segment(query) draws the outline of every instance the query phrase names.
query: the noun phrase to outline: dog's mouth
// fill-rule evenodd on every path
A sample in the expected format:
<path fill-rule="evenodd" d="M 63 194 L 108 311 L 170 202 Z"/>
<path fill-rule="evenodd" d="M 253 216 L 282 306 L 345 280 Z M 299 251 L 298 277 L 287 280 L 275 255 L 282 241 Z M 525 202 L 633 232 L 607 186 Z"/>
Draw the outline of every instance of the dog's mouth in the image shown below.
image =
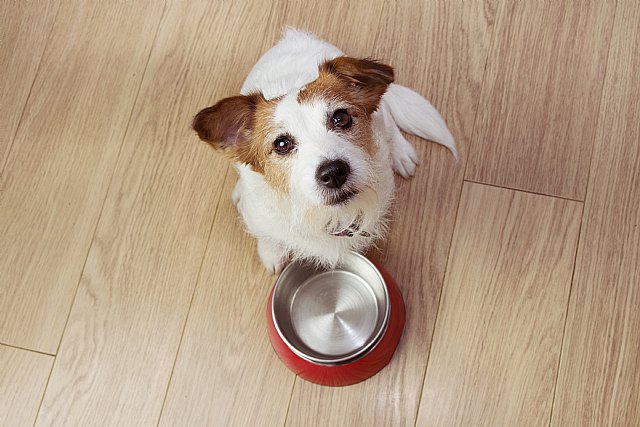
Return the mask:
<path fill-rule="evenodd" d="M 326 205 L 336 206 L 337 205 L 345 204 L 352 200 L 356 196 L 358 195 L 359 191 L 357 190 L 347 189 L 349 190 L 341 190 L 324 195 Z"/>

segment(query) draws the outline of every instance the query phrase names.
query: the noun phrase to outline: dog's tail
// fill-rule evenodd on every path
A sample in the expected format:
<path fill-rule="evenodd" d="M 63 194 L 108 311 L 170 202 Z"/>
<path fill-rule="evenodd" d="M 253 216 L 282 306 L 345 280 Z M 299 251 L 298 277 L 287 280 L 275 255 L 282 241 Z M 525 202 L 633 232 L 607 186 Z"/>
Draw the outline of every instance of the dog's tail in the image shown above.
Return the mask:
<path fill-rule="evenodd" d="M 387 104 L 394 120 L 400 129 L 406 132 L 428 140 L 433 141 L 446 147 L 451 151 L 457 161 L 459 159 L 459 155 L 454 138 L 440 114 L 426 99 L 416 92 L 406 87 L 396 84 L 391 84 L 384 96 L 383 99 Z"/>

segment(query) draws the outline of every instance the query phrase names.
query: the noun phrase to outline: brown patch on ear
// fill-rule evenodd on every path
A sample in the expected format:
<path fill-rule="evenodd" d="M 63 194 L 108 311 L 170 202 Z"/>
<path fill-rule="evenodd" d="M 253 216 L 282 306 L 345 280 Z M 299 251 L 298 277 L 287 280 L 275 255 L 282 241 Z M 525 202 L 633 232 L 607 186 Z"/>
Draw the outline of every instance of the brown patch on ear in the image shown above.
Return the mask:
<path fill-rule="evenodd" d="M 194 117 L 192 126 L 200 138 L 233 159 L 253 166 L 255 170 L 262 172 L 261 152 L 254 143 L 255 137 L 256 119 L 262 109 L 267 106 L 267 101 L 259 94 L 243 96 L 236 96 L 223 99 L 214 105 L 202 110 Z"/>
<path fill-rule="evenodd" d="M 214 105 L 200 111 L 194 118 L 192 124 L 193 129 L 197 132 L 200 139 L 210 144 L 217 149 L 231 149 L 249 139 L 253 126 L 253 118 L 256 106 L 260 98 L 257 94 L 248 96 L 236 96 L 223 99 Z"/>
<path fill-rule="evenodd" d="M 259 94 L 243 96 L 237 96 L 224 99 L 212 106 L 204 109 L 195 116 L 192 127 L 198 134 L 201 139 L 220 151 L 232 160 L 251 165 L 254 171 L 265 174 L 265 168 L 269 168 L 268 158 L 272 148 L 269 140 L 275 107 L 279 99 L 267 101 Z"/>
<path fill-rule="evenodd" d="M 243 96 L 237 96 L 224 99 L 212 106 L 204 109 L 195 116 L 192 126 L 202 140 L 208 143 L 234 161 L 250 165 L 254 171 L 264 174 L 268 181 L 272 181 L 279 187 L 284 186 L 284 172 L 281 165 L 274 163 L 270 158 L 274 136 L 276 132 L 273 128 L 273 115 L 279 98 L 267 101 L 259 94 Z"/>
<path fill-rule="evenodd" d="M 355 102 L 362 106 L 368 114 L 376 111 L 381 98 L 387 90 L 388 85 L 394 81 L 394 73 L 392 67 L 376 61 L 368 59 L 358 59 L 342 56 L 326 62 L 320 66 L 319 71 L 335 75 L 348 84 L 348 87 Z"/>

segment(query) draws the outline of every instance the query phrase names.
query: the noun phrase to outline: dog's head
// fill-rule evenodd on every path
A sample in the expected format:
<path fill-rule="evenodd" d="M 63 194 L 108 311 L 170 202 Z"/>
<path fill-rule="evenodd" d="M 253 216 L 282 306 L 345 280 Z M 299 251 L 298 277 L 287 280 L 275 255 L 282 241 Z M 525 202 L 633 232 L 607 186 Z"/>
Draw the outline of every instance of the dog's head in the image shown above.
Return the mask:
<path fill-rule="evenodd" d="M 393 80 L 393 71 L 391 67 L 372 60 L 339 57 L 320 65 L 318 79 L 308 84 L 298 92 L 267 101 L 259 94 L 229 97 L 199 112 L 194 119 L 193 127 L 201 139 L 227 154 L 236 161 L 250 165 L 254 171 L 262 174 L 269 185 L 286 194 L 293 193 L 313 204 L 334 206 L 347 203 L 370 185 L 373 179 L 371 164 L 378 149 L 373 133 L 371 116 L 378 108 L 381 98 Z"/>

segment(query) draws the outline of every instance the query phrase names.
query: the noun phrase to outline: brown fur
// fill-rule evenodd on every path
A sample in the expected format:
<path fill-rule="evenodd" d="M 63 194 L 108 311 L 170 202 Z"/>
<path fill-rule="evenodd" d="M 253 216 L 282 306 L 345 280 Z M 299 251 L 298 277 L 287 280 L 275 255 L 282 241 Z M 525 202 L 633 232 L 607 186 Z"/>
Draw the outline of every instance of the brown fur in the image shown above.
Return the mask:
<path fill-rule="evenodd" d="M 198 134 L 200 138 L 222 152 L 232 160 L 251 165 L 253 170 L 263 174 L 268 182 L 275 188 L 286 192 L 286 165 L 284 159 L 277 156 L 271 156 L 273 142 L 278 135 L 273 132 L 273 113 L 279 99 L 266 100 L 259 94 L 244 96 L 237 96 L 223 99 L 214 105 L 200 111 L 193 120 L 193 128 Z"/>
<path fill-rule="evenodd" d="M 289 169 L 287 164 L 289 160 L 288 156 L 283 156 L 273 153 L 273 143 L 279 134 L 275 126 L 273 115 L 280 98 L 270 101 L 256 111 L 255 118 L 255 126 L 251 146 L 254 163 L 251 163 L 255 170 L 263 174 L 267 182 L 274 188 L 286 194 L 288 190 L 287 182 Z"/>
<path fill-rule="evenodd" d="M 370 114 L 376 111 L 382 96 L 393 79 L 393 69 L 386 65 L 370 60 L 345 57 L 338 57 L 321 65 L 318 79 L 308 85 L 300 91 L 297 98 L 300 103 L 309 102 L 315 99 L 323 99 L 336 102 L 346 106 L 353 119 L 353 124 L 351 128 L 339 131 L 353 144 L 364 148 L 371 156 L 375 154 L 376 148 L 371 130 L 371 123 Z"/>
<path fill-rule="evenodd" d="M 381 98 L 387 90 L 388 85 L 394 81 L 394 74 L 393 69 L 389 66 L 370 59 L 359 59 L 342 56 L 326 62 L 320 66 L 320 72 L 335 75 L 346 84 L 346 87 L 354 103 L 365 109 L 369 114 L 376 111 Z"/>

